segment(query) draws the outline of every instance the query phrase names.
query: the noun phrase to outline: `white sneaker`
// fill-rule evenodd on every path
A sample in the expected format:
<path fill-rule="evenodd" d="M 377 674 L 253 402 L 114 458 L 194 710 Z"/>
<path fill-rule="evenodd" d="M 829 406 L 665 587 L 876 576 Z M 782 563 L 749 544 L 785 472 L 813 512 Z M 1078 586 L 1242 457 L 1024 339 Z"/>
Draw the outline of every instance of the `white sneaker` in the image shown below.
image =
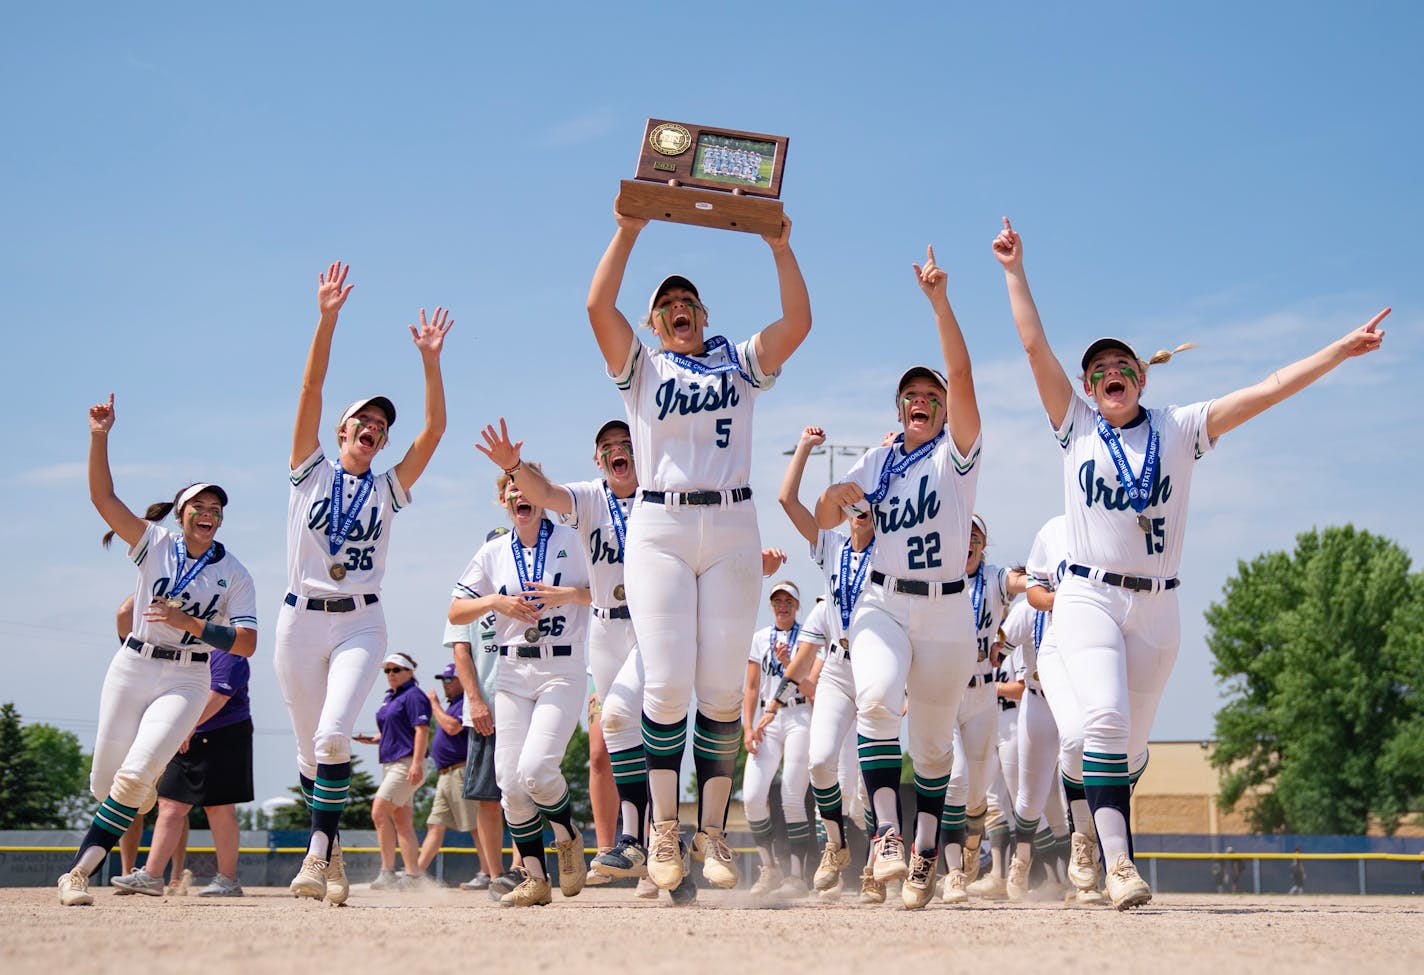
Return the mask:
<path fill-rule="evenodd" d="M 779 890 L 786 878 L 780 868 L 773 864 L 769 865 L 764 864 L 759 867 L 759 876 L 750 889 L 750 895 L 755 896 L 766 896 L 775 891 Z"/>
<path fill-rule="evenodd" d="M 143 868 L 136 868 L 131 874 L 111 878 L 110 883 L 114 887 L 125 890 L 131 893 L 159 897 L 163 896 L 165 888 L 162 880 L 149 874 Z"/>
<path fill-rule="evenodd" d="M 306 855 L 301 868 L 289 885 L 289 890 L 297 897 L 307 897 L 319 900 L 325 899 L 326 885 L 325 873 L 329 862 L 312 855 Z"/>
<path fill-rule="evenodd" d="M 634 891 L 634 896 L 640 899 L 653 900 L 657 899 L 661 889 L 646 875 L 639 879 Z"/>
<path fill-rule="evenodd" d="M 1019 902 L 1024 900 L 1028 893 L 1028 881 L 1031 863 L 1015 855 L 1011 857 L 1006 884 L 1006 891 L 1007 899 L 1012 902 Z"/>
<path fill-rule="evenodd" d="M 574 838 L 555 843 L 558 863 L 560 891 L 564 897 L 572 897 L 578 895 L 584 888 L 589 871 L 589 867 L 584 858 L 583 848 L 581 839 Z"/>
<path fill-rule="evenodd" d="M 1067 872 L 1070 883 L 1079 890 L 1096 889 L 1099 881 L 1098 864 L 1098 847 L 1094 839 L 1082 833 L 1074 832 L 1071 837 L 1071 850 Z"/>
<path fill-rule="evenodd" d="M 978 878 L 980 870 L 980 850 L 983 837 L 982 833 L 969 835 L 962 849 L 963 870 L 970 885 Z"/>
<path fill-rule="evenodd" d="M 967 902 L 969 898 L 968 890 L 969 886 L 968 877 L 964 870 L 956 869 L 951 869 L 947 875 L 943 886 L 942 897 L 943 902 L 953 904 L 962 904 Z"/>
<path fill-rule="evenodd" d="M 816 890 L 822 900 L 829 901 L 837 901 L 841 898 L 844 888 L 843 877 L 838 873 L 833 884 L 830 888 Z"/>
<path fill-rule="evenodd" d="M 850 851 L 839 844 L 828 840 L 825 845 L 820 862 L 813 879 L 813 885 L 816 890 L 825 891 L 839 885 L 842 873 L 850 863 Z"/>
<path fill-rule="evenodd" d="M 887 896 L 886 884 L 875 879 L 872 868 L 867 866 L 861 873 L 861 887 L 860 902 L 868 904 L 884 904 Z"/>
<path fill-rule="evenodd" d="M 926 906 L 934 895 L 934 880 L 938 861 L 935 851 L 930 851 L 927 855 L 916 851 L 912 855 L 908 873 L 903 883 L 901 894 L 902 902 L 907 909 L 918 910 Z"/>
<path fill-rule="evenodd" d="M 685 872 L 682 845 L 679 836 L 679 822 L 675 819 L 653 823 L 649 846 L 647 870 L 649 876 L 659 889 L 670 890 L 680 883 Z"/>
<path fill-rule="evenodd" d="M 1106 876 L 1107 895 L 1116 909 L 1122 911 L 1149 903 L 1152 897 L 1150 886 L 1140 876 L 1132 860 L 1125 854 L 1120 854 L 1108 870 Z"/>
<path fill-rule="evenodd" d="M 69 872 L 59 876 L 57 884 L 61 906 L 84 906 L 93 904 L 93 897 L 88 892 L 88 884 L 89 876 L 82 868 L 77 867 Z"/>
<path fill-rule="evenodd" d="M 373 890 L 377 890 L 398 889 L 400 885 L 400 879 L 394 870 L 381 869 L 377 877 L 369 883 L 368 889 Z"/>
<path fill-rule="evenodd" d="M 349 884 L 344 867 L 344 862 L 340 848 L 336 847 L 331 854 L 325 873 L 326 888 L 325 900 L 335 906 L 343 906 L 349 897 Z"/>
<path fill-rule="evenodd" d="M 703 863 L 703 877 L 709 884 L 727 889 L 735 888 L 739 879 L 735 854 L 727 843 L 722 829 L 715 827 L 707 827 L 698 832 L 694 838 L 692 856 Z"/>
<path fill-rule="evenodd" d="M 241 885 L 237 880 L 219 873 L 215 875 L 207 885 L 196 892 L 196 896 L 203 897 L 240 897 L 244 895 Z M 330 885 L 328 881 L 328 898 L 330 895 Z"/>
<path fill-rule="evenodd" d="M 972 897 L 988 900 L 1007 900 L 1007 882 L 1006 878 L 996 876 L 992 872 L 978 878 L 967 886 L 966 892 Z"/>
<path fill-rule="evenodd" d="M 873 858 L 874 862 L 873 871 L 874 880 L 882 884 L 886 884 L 892 881 L 905 879 L 910 870 L 905 858 L 903 839 L 892 827 L 886 827 L 884 832 L 877 834 L 873 841 L 874 851 Z"/>
<path fill-rule="evenodd" d="M 1064 897 L 1065 905 L 1071 907 L 1094 907 L 1106 905 L 1107 901 L 1101 892 L 1095 889 L 1089 890 L 1074 889 L 1070 888 Z"/>

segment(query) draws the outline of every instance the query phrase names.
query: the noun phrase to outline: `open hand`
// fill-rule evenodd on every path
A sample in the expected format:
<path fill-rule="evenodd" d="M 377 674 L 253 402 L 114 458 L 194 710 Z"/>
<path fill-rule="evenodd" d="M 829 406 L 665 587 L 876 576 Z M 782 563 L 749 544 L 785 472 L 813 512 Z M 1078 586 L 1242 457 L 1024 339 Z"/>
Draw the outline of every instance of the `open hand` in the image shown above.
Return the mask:
<path fill-rule="evenodd" d="M 482 432 L 484 444 L 475 443 L 476 450 L 483 454 L 502 470 L 511 470 L 520 463 L 520 452 L 524 441 L 511 442 L 507 430 L 506 418 L 500 417 L 498 434 L 491 423 Z"/>
<path fill-rule="evenodd" d="M 495 608 L 496 612 L 521 622 L 536 624 L 539 618 L 539 609 L 532 603 L 517 595 L 505 595 L 498 598 Z"/>
<path fill-rule="evenodd" d="M 319 276 L 318 301 L 319 310 L 323 317 L 335 317 L 354 287 L 344 285 L 349 271 L 349 265 L 344 265 L 340 262 L 333 262 L 327 271 Z"/>
<path fill-rule="evenodd" d="M 413 325 L 408 325 L 415 345 L 423 356 L 438 357 L 441 352 L 445 336 L 453 326 L 454 322 L 443 308 L 437 307 L 433 319 L 427 322 L 425 308 L 420 310 L 420 326 L 419 330 Z"/>

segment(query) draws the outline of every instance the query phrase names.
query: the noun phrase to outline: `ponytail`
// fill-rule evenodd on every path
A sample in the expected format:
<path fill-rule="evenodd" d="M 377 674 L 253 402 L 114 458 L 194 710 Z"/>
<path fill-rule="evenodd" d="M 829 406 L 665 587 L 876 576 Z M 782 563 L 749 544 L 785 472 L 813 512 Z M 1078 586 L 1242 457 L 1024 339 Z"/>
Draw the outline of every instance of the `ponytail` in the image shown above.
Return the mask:
<path fill-rule="evenodd" d="M 161 522 L 172 512 L 176 503 L 182 492 L 180 491 L 171 501 L 157 502 L 150 504 L 144 514 L 144 520 L 152 522 Z M 116 533 L 111 530 L 102 536 L 101 545 L 108 549 Z"/>
<path fill-rule="evenodd" d="M 1151 365 L 1164 364 L 1168 362 L 1176 355 L 1182 352 L 1196 347 L 1195 343 L 1190 342 L 1182 344 L 1171 350 L 1159 350 L 1153 354 L 1147 362 L 1143 364 L 1144 368 Z"/>

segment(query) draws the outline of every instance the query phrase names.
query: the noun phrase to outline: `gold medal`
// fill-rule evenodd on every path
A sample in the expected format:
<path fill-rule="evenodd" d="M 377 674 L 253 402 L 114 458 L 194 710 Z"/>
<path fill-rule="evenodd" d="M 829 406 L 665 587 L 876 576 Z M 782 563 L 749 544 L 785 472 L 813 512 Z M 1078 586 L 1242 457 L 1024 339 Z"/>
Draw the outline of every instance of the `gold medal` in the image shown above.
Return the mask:
<path fill-rule="evenodd" d="M 541 632 L 537 626 L 532 626 L 525 630 L 524 636 L 526 643 L 533 644 L 537 643 Z"/>
<path fill-rule="evenodd" d="M 613 598 L 619 601 L 624 601 L 626 598 L 626 591 L 624 585 L 620 583 L 615 586 L 613 590 Z"/>
<path fill-rule="evenodd" d="M 340 563 L 332 563 L 329 568 L 329 575 L 333 580 L 338 581 L 343 580 L 347 573 L 346 567 Z"/>
<path fill-rule="evenodd" d="M 174 609 L 181 609 L 183 605 L 182 599 L 177 597 L 170 597 L 165 600 L 166 607 Z"/>
<path fill-rule="evenodd" d="M 1152 521 L 1146 515 L 1137 515 L 1137 523 L 1139 527 L 1145 534 L 1152 535 Z"/>

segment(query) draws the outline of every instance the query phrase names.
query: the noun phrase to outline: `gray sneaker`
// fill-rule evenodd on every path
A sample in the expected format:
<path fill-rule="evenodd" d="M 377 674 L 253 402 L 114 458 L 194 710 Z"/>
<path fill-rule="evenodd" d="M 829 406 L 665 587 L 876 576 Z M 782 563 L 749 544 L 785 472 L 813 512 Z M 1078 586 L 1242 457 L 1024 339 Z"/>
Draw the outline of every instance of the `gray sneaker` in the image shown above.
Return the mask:
<path fill-rule="evenodd" d="M 488 890 L 491 884 L 491 878 L 482 871 L 476 874 L 471 880 L 460 883 L 460 889 L 473 891 Z"/>
<path fill-rule="evenodd" d="M 197 897 L 240 897 L 245 895 L 239 882 L 220 873 L 215 875 L 207 885 L 195 892 Z"/>
<path fill-rule="evenodd" d="M 520 870 L 510 869 L 491 879 L 488 888 L 488 893 L 492 900 L 499 902 L 504 895 L 513 891 L 524 880 L 524 875 Z"/>
<path fill-rule="evenodd" d="M 133 893 L 158 897 L 162 897 L 164 893 L 164 884 L 162 879 L 154 877 L 141 868 L 136 868 L 132 873 L 122 876 L 111 878 L 110 883 L 115 887 Z"/>
<path fill-rule="evenodd" d="M 397 889 L 400 885 L 400 880 L 398 875 L 395 871 L 382 869 L 374 880 L 369 885 L 369 890 L 376 890 Z"/>

